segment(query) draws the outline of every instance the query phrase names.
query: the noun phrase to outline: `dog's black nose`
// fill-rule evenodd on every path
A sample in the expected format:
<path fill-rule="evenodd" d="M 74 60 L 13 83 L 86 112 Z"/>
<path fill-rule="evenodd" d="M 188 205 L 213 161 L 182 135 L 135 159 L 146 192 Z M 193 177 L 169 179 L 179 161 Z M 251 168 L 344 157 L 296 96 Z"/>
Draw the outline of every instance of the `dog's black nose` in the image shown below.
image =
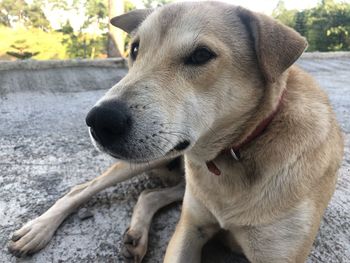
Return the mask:
<path fill-rule="evenodd" d="M 131 126 L 131 114 L 126 104 L 122 101 L 110 100 L 92 108 L 87 115 L 86 120 L 86 124 L 91 128 L 91 132 L 94 138 L 102 145 L 107 147 L 119 139 L 128 132 Z"/>

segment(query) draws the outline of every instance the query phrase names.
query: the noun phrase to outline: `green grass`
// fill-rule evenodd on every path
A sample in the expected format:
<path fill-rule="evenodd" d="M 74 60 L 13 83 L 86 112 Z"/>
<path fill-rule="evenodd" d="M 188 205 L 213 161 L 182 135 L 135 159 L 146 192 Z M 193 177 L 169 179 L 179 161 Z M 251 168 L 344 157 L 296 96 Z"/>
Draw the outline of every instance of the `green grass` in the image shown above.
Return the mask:
<path fill-rule="evenodd" d="M 32 28 L 33 29 L 19 28 L 11 28 L 0 26 L 0 59 L 16 59 L 6 54 L 6 52 L 11 51 L 16 51 L 11 45 L 16 45 L 16 41 L 23 43 L 23 46 L 28 46 L 24 51 L 35 52 L 39 52 L 39 54 L 32 58 L 39 60 L 52 59 L 63 59 L 68 58 L 66 48 L 62 43 L 64 37 L 62 33 L 53 31 L 51 32 L 45 32 L 40 29 Z"/>

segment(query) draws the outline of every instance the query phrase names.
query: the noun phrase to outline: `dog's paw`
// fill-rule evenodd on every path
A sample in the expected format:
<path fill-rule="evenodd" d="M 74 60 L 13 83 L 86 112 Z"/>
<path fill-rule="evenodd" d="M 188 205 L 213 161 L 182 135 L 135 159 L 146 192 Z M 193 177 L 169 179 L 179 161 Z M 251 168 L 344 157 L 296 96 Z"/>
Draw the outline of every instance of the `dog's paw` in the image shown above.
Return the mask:
<path fill-rule="evenodd" d="M 27 223 L 20 229 L 14 232 L 10 241 L 8 244 L 8 251 L 17 257 L 21 257 L 32 254 L 46 246 L 52 237 L 57 227 L 54 222 L 47 219 L 43 219 L 37 218 Z"/>
<path fill-rule="evenodd" d="M 148 231 L 146 230 L 140 230 L 128 229 L 125 233 L 124 235 L 123 242 L 122 254 L 125 260 L 125 262 L 130 263 L 140 263 L 145 255 L 147 251 L 148 241 Z"/>

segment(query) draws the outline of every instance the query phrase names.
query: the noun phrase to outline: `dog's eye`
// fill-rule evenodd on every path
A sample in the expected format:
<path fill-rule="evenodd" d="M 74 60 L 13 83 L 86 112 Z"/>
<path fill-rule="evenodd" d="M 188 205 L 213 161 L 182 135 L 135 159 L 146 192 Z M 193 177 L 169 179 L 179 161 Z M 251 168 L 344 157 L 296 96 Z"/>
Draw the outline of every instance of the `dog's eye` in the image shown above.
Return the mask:
<path fill-rule="evenodd" d="M 185 64 L 192 65 L 202 65 L 206 63 L 212 59 L 216 56 L 213 52 L 206 47 L 199 47 L 186 59 Z"/>
<path fill-rule="evenodd" d="M 132 59 L 135 60 L 136 60 L 136 58 L 138 54 L 139 47 L 139 43 L 137 42 L 136 42 L 132 44 L 131 47 L 130 54 Z"/>

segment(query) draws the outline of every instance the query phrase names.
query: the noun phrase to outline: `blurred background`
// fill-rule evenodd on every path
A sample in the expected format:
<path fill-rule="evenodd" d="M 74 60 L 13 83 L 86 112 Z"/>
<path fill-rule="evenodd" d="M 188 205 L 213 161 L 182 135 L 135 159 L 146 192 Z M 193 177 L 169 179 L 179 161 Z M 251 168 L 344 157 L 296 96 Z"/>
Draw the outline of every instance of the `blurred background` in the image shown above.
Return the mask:
<path fill-rule="evenodd" d="M 34 59 L 38 60 L 59 59 L 87 58 L 91 59 L 111 57 L 127 56 L 128 37 L 120 30 L 109 26 L 109 19 L 136 8 L 154 7 L 175 1 L 169 0 L 0 0 L 0 60 L 15 60 Z M 345 1 L 327 0 L 305 0 L 301 1 L 289 0 L 268 0 L 264 1 L 252 0 L 224 0 L 227 2 L 271 15 L 285 24 L 293 28 L 308 39 L 309 43 L 308 51 L 350 51 L 350 0 Z"/>

